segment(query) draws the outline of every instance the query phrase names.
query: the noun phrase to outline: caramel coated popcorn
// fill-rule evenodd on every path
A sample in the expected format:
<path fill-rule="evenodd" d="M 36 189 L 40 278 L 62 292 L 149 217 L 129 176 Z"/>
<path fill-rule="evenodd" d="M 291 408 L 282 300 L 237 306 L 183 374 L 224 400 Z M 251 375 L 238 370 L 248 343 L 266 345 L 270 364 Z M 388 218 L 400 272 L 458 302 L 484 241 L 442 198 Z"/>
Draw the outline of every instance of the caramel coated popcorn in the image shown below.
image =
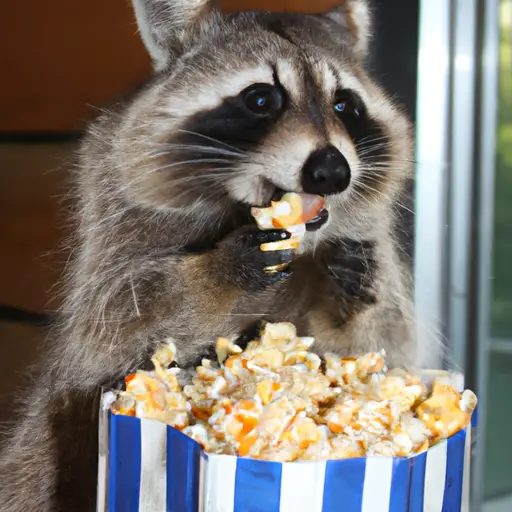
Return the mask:
<path fill-rule="evenodd" d="M 305 223 L 317 216 L 319 212 L 323 207 L 325 203 L 324 199 L 320 196 L 308 194 L 288 193 L 283 195 L 280 201 L 273 201 L 269 207 L 265 208 L 252 208 L 251 212 L 259 228 L 263 230 L 274 229 L 284 229 L 292 235 L 288 240 L 267 243 L 260 245 L 261 251 L 273 251 L 289 249 L 297 249 L 306 231 Z"/>
<path fill-rule="evenodd" d="M 421 452 L 467 426 L 477 402 L 476 396 L 470 390 L 460 394 L 441 377 L 434 378 L 431 389 L 421 379 L 402 370 L 386 368 L 384 353 L 370 353 L 357 358 L 342 358 L 328 353 L 323 360 L 309 350 L 315 340 L 308 337 L 298 337 L 293 325 L 285 323 L 266 324 L 260 339 L 250 342 L 245 350 L 223 338 L 217 341 L 217 361 L 203 360 L 191 383 L 182 387 L 178 379 L 179 368 L 170 368 L 177 350 L 171 340 L 159 347 L 153 358 L 154 372 L 141 371 L 126 377 L 126 391 L 119 392 L 112 408 L 114 413 L 161 421 L 181 431 L 196 441 L 209 453 L 226 454 L 283 462 L 302 460 L 338 459 L 373 455 L 409 457 Z"/>

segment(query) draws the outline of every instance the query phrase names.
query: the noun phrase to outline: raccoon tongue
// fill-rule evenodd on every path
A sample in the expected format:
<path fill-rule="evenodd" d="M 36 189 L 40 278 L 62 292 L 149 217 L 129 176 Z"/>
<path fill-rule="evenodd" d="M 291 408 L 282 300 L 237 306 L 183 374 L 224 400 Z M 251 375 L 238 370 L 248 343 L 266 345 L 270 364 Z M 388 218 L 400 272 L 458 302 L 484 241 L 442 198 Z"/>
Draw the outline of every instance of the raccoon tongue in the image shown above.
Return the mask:
<path fill-rule="evenodd" d="M 302 215 L 303 219 L 302 220 L 304 224 L 315 218 L 319 215 L 320 211 L 324 208 L 325 204 L 325 200 L 322 196 L 304 193 L 297 194 L 301 197 L 302 203 L 302 208 L 303 212 Z"/>

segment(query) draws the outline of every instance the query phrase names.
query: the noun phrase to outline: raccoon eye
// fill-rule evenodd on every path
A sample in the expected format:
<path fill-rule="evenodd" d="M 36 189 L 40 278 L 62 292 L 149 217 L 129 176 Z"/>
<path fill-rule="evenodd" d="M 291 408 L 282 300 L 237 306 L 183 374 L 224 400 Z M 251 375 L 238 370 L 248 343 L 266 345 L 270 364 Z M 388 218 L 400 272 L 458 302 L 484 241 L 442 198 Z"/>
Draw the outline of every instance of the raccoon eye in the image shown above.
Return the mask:
<path fill-rule="evenodd" d="M 350 92 L 347 92 L 337 95 L 333 107 L 337 115 L 353 115 L 359 118 L 360 114 L 360 110 L 358 104 L 359 102 L 353 96 Z"/>
<path fill-rule="evenodd" d="M 334 109 L 338 112 L 340 113 L 346 111 L 349 107 L 346 101 L 340 101 L 334 105 Z"/>
<path fill-rule="evenodd" d="M 241 93 L 245 106 L 254 114 L 260 116 L 271 116 L 277 114 L 282 109 L 283 103 L 283 99 L 279 90 L 273 86 L 268 84 L 254 84 L 246 89 Z"/>

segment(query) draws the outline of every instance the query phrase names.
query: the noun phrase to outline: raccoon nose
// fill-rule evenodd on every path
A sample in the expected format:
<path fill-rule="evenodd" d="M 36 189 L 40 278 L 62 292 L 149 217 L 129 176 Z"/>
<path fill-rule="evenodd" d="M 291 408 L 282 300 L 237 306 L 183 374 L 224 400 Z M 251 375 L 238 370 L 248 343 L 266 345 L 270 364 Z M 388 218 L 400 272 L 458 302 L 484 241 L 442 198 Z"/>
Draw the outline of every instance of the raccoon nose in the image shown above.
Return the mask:
<path fill-rule="evenodd" d="M 334 194 L 342 192 L 349 186 L 351 174 L 349 164 L 341 152 L 331 144 L 324 148 L 318 149 L 311 153 L 304 165 L 302 171 L 302 185 L 304 192 L 313 194 L 326 195 Z"/>

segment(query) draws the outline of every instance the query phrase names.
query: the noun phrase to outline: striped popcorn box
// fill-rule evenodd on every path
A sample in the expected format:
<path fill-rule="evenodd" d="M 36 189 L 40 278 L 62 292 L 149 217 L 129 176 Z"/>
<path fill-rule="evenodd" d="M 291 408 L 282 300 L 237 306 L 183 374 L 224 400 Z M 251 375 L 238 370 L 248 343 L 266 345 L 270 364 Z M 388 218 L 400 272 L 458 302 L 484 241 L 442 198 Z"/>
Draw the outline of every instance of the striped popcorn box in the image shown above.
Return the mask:
<path fill-rule="evenodd" d="M 239 458 L 234 456 L 205 454 L 198 444 L 178 431 L 159 422 L 112 414 L 108 405 L 104 405 L 101 410 L 98 485 L 98 512 L 361 512 L 469 512 L 469 483 L 471 426 L 423 453 L 411 458 L 374 457 L 312 462 L 279 463 Z"/>

